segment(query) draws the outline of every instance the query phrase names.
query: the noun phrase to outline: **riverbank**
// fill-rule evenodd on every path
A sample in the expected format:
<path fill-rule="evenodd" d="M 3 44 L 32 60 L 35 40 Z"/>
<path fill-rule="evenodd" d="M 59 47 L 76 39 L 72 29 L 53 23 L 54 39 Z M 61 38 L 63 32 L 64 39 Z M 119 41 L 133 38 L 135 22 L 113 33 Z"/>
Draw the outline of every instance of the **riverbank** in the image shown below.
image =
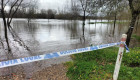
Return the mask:
<path fill-rule="evenodd" d="M 117 56 L 117 55 L 119 48 L 117 47 L 110 47 L 112 48 L 108 48 L 100 50 L 95 51 L 87 52 L 80 54 L 76 54 L 71 56 L 71 57 L 73 60 L 73 61 L 65 63 L 65 64 L 67 67 L 68 71 L 67 72 L 67 77 L 68 75 L 69 79 L 74 80 L 80 79 L 81 80 L 111 80 L 113 76 L 114 69 Z M 124 53 L 121 66 L 119 75 L 118 80 L 139 80 L 140 78 L 140 36 L 134 34 L 130 43 L 130 52 L 128 53 Z"/>
<path fill-rule="evenodd" d="M 67 76 L 72 80 L 78 80 L 76 79 L 83 80 L 106 80 L 110 79 L 111 80 L 113 75 L 116 59 L 117 58 L 118 48 L 116 47 L 111 47 L 113 48 L 108 48 L 100 50 L 95 51 L 87 52 L 80 54 L 76 54 L 71 56 L 73 60 L 73 62 L 69 62 L 65 63 L 68 69 Z M 124 53 L 123 59 L 119 75 L 118 80 L 139 80 L 140 78 L 140 47 L 136 47 L 138 48 L 132 48 L 130 49 L 130 53 Z"/>

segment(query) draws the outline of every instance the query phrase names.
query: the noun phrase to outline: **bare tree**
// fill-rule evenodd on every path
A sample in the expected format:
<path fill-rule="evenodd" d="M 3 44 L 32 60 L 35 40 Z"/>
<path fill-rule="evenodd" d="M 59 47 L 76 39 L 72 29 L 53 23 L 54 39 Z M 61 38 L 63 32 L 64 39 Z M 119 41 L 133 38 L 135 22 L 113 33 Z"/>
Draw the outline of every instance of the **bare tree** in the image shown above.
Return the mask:
<path fill-rule="evenodd" d="M 121 6 L 121 8 L 119 8 L 120 9 L 125 7 L 128 7 L 126 6 L 129 5 L 131 13 L 131 17 L 132 17 L 131 21 L 130 26 L 127 32 L 128 37 L 127 38 L 126 43 L 129 47 L 129 41 L 130 43 L 132 33 L 135 26 L 136 20 L 140 13 L 140 0 L 104 0 L 105 2 L 105 4 L 109 5 L 114 4 L 112 2 L 114 1 L 118 3 L 116 4 L 117 6 L 116 5 L 116 11 L 118 12 L 115 12 L 115 14 L 119 12 L 122 10 L 117 10 L 119 9 L 117 7 L 120 7 Z M 126 3 L 127 5 L 125 5 L 122 3 Z M 116 22 L 115 20 L 114 23 Z M 120 3 L 121 5 L 119 5 Z M 125 9 L 122 9 L 123 10 Z"/>
<path fill-rule="evenodd" d="M 30 51 L 30 50 L 20 38 L 13 29 L 11 25 L 12 20 L 17 11 L 21 6 L 20 7 L 21 4 L 27 2 L 27 1 L 24 2 L 24 0 L 1 0 L 0 4 L 1 2 L 0 6 L 1 4 L 1 12 L 3 20 L 4 28 L 4 34 L 5 38 L 7 45 L 6 43 L 8 51 L 9 54 L 7 55 L 10 59 L 12 57 L 12 53 L 9 43 L 8 33 L 12 33 L 11 34 L 14 40 L 15 41 L 19 43 L 21 45 L 27 50 Z M 11 7 L 10 8 L 7 12 L 5 8 L 7 6 Z"/>
<path fill-rule="evenodd" d="M 31 1 L 27 3 L 26 1 L 26 4 L 22 5 L 26 8 L 27 12 L 27 13 L 26 17 L 27 15 L 28 25 L 29 23 L 31 20 L 31 19 L 35 18 L 35 15 L 37 11 L 38 7 L 37 3 L 38 5 L 38 0 L 29 0 Z"/>
<path fill-rule="evenodd" d="M 47 10 L 43 9 L 42 8 L 40 14 L 41 18 L 47 18 Z"/>
<path fill-rule="evenodd" d="M 98 11 L 97 7 L 98 8 L 100 8 L 100 0 L 79 0 L 82 8 L 83 14 L 83 25 L 85 25 L 86 16 L 88 16 L 95 15 Z"/>
<path fill-rule="evenodd" d="M 86 15 L 86 14 L 88 3 L 89 0 L 80 0 L 81 5 L 83 13 L 83 25 L 85 25 Z"/>
<path fill-rule="evenodd" d="M 101 7 L 102 5 L 102 13 L 103 11 L 105 15 L 106 13 L 106 15 L 111 17 L 114 18 L 114 24 L 113 35 L 115 32 L 115 27 L 117 19 L 117 15 L 118 16 L 120 12 L 124 11 L 127 7 L 127 4 L 125 0 L 102 0 L 101 4 L 102 2 Z"/>
<path fill-rule="evenodd" d="M 47 15 L 48 21 L 49 23 L 49 19 L 54 19 L 55 15 L 57 12 L 55 10 L 49 9 L 47 11 Z"/>
<path fill-rule="evenodd" d="M 71 6 L 70 10 L 73 18 L 78 18 L 80 14 L 80 10 L 79 5 L 78 5 L 76 0 L 71 0 Z"/>
<path fill-rule="evenodd" d="M 11 52 L 11 50 L 8 39 L 8 33 L 7 35 L 8 31 L 8 28 L 10 28 L 10 25 L 14 15 L 18 9 L 20 5 L 23 1 L 24 0 L 13 0 L 15 1 L 11 0 L 1 0 L 1 12 L 3 20 L 4 26 L 4 31 L 6 42 L 7 42 L 8 52 Z M 10 5 L 10 9 L 8 14 L 7 15 L 7 21 L 6 19 L 6 15 L 5 8 L 7 5 L 8 3 Z M 12 12 L 14 8 L 16 9 L 14 10 L 16 11 Z"/>

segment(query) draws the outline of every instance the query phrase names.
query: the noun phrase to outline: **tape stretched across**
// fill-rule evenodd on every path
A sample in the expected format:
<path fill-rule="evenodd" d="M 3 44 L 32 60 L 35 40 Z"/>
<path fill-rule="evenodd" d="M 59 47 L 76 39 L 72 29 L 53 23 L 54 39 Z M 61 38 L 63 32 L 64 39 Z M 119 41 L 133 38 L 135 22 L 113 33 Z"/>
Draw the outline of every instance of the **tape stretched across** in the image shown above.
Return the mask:
<path fill-rule="evenodd" d="M 129 53 L 130 51 L 126 43 L 124 43 L 126 49 L 126 53 Z"/>
<path fill-rule="evenodd" d="M 80 53 L 90 51 L 101 49 L 111 47 L 113 46 L 122 44 L 124 42 L 120 42 L 116 43 L 113 43 L 101 45 L 88 47 L 84 48 L 82 48 L 71 50 L 64 51 L 52 53 L 46 54 L 35 56 L 28 57 L 16 59 L 5 61 L 0 62 L 0 68 L 2 68 L 12 66 L 21 64 L 28 63 L 36 61 L 38 61 L 42 60 L 55 58 L 68 55 Z"/>

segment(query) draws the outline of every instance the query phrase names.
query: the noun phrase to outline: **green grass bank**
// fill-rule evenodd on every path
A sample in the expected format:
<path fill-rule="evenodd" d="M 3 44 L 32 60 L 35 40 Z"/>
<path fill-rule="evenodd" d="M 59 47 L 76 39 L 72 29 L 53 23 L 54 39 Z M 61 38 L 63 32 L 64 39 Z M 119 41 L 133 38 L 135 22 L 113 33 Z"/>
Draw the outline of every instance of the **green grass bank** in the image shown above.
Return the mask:
<path fill-rule="evenodd" d="M 112 48 L 108 48 L 100 50 L 99 50 L 88 52 L 87 52 L 80 54 L 71 55 L 71 58 L 74 60 L 70 62 L 66 62 L 65 65 L 68 68 L 67 75 L 68 76 L 70 80 L 111 80 L 113 75 L 115 64 L 117 56 L 117 55 L 119 48 L 117 47 L 110 47 Z M 140 80 L 140 47 L 136 47 L 138 48 L 132 48 L 130 49 L 130 53 L 124 53 L 120 70 L 118 80 Z"/>

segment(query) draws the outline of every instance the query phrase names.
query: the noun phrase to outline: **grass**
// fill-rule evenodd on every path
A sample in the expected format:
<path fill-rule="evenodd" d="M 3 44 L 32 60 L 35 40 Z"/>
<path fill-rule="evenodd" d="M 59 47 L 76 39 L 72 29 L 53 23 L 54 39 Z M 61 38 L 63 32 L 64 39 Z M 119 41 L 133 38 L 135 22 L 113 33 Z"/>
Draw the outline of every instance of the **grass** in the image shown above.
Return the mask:
<path fill-rule="evenodd" d="M 68 68 L 67 75 L 68 76 L 70 80 L 111 80 L 113 75 L 116 59 L 117 58 L 118 48 L 116 47 L 111 47 L 113 48 L 108 48 L 100 50 L 95 51 L 87 52 L 80 54 L 76 54 L 71 56 L 73 60 L 74 61 L 68 62 L 65 63 L 65 64 L 67 67 Z M 124 53 L 123 59 L 119 74 L 118 80 L 139 80 L 140 78 L 140 47 L 136 48 L 134 48 L 130 49 L 130 53 Z"/>
<path fill-rule="evenodd" d="M 110 22 L 89 22 L 89 24 L 95 24 L 96 23 L 96 24 L 100 23 L 105 24 L 113 24 L 115 22 L 113 21 Z M 120 24 L 129 23 L 127 22 L 116 21 L 117 24 Z"/>
<path fill-rule="evenodd" d="M 135 34 L 134 35 L 133 33 L 132 38 L 138 39 L 136 40 L 140 41 L 140 36 L 139 36 Z"/>

